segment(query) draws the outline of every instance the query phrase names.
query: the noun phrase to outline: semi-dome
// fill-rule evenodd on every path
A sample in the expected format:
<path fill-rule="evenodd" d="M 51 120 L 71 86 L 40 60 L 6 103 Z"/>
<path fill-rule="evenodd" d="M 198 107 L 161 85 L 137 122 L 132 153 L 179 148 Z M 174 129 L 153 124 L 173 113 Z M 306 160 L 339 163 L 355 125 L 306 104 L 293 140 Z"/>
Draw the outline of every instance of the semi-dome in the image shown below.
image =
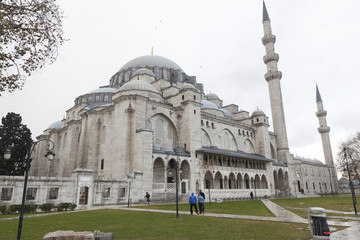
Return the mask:
<path fill-rule="evenodd" d="M 114 93 L 118 91 L 119 90 L 115 88 L 105 87 L 101 87 L 99 88 L 89 92 L 89 94 L 96 93 Z"/>
<path fill-rule="evenodd" d="M 57 130 L 62 128 L 62 122 L 61 121 L 57 121 L 53 123 L 46 129 L 54 130 Z"/>
<path fill-rule="evenodd" d="M 220 108 L 222 109 L 218 109 L 221 110 L 223 112 L 226 118 L 232 118 L 231 113 L 227 110 L 223 108 Z"/>
<path fill-rule="evenodd" d="M 144 56 L 138 57 L 126 63 L 120 70 L 120 71 L 131 68 L 137 68 L 142 67 L 140 68 L 153 67 L 163 67 L 171 69 L 179 70 L 183 71 L 182 70 L 176 63 L 171 60 L 164 57 L 153 55 L 146 55 Z"/>
<path fill-rule="evenodd" d="M 195 87 L 195 86 L 189 83 L 186 83 L 179 88 L 181 89 L 194 89 Z"/>
<path fill-rule="evenodd" d="M 201 109 L 217 109 L 218 111 L 218 107 L 213 103 L 209 101 L 205 100 L 201 100 Z"/>
<path fill-rule="evenodd" d="M 208 100 L 220 100 L 220 99 L 217 95 L 213 93 L 208 93 L 210 94 L 206 94 L 205 96 L 207 99 Z"/>
<path fill-rule="evenodd" d="M 155 74 L 150 70 L 146 68 L 141 68 L 137 70 L 133 73 L 132 77 L 133 77 L 140 75 L 147 75 L 153 77 L 155 77 Z"/>
<path fill-rule="evenodd" d="M 262 116 L 266 115 L 265 114 L 262 110 L 258 109 L 256 110 L 252 113 L 252 117 Z"/>
<path fill-rule="evenodd" d="M 133 80 L 126 83 L 120 87 L 119 91 L 132 90 L 143 90 L 150 91 L 158 93 L 158 92 L 154 86 L 147 82 L 140 80 Z"/>

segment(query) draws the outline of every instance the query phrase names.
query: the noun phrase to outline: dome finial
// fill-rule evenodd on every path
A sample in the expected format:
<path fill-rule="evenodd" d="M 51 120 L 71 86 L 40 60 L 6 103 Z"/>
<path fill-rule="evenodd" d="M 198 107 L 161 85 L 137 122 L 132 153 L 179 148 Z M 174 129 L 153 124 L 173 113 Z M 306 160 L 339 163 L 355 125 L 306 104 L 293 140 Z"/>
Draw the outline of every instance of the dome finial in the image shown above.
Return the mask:
<path fill-rule="evenodd" d="M 151 50 L 151 54 L 153 57 L 153 51 L 154 47 L 152 47 Z"/>

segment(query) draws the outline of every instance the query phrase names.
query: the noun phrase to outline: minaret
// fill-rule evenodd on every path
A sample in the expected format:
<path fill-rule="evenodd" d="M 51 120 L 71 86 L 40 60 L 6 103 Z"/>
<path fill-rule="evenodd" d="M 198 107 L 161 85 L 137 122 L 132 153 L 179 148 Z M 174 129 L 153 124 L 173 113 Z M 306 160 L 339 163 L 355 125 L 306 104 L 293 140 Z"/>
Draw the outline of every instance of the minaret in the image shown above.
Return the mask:
<path fill-rule="evenodd" d="M 323 105 L 322 99 L 317 84 L 316 86 L 316 99 L 317 109 L 316 116 L 318 117 L 319 121 L 319 125 L 318 132 L 320 133 L 322 141 L 324 156 L 326 164 L 329 168 L 330 173 L 331 175 L 332 189 L 334 192 L 338 192 L 338 182 L 336 170 L 334 165 L 332 152 L 329 134 L 330 130 L 330 126 L 327 126 L 326 116 L 328 112 L 324 110 Z"/>
<path fill-rule="evenodd" d="M 275 53 L 274 44 L 277 38 L 272 34 L 270 20 L 264 1 L 263 3 L 263 19 L 264 37 L 262 38 L 262 42 L 265 47 L 266 54 L 263 58 L 264 62 L 267 67 L 267 73 L 265 74 L 265 78 L 268 83 L 272 115 L 274 131 L 277 136 L 276 142 L 277 144 L 277 158 L 281 161 L 285 162 L 289 162 L 291 158 L 289 151 L 285 120 L 284 113 L 281 90 L 280 80 L 282 76 L 282 72 L 278 71 L 277 63 L 279 59 L 279 55 Z"/>

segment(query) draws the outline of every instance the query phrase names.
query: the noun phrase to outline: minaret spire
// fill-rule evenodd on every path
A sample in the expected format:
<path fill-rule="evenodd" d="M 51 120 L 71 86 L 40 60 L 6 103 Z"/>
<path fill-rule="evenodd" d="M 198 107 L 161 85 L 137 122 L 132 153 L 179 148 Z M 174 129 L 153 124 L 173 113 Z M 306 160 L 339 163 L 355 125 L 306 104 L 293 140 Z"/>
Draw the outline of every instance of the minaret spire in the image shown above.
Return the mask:
<path fill-rule="evenodd" d="M 264 1 L 263 3 L 263 22 L 264 36 L 262 40 L 263 45 L 265 46 L 266 54 L 263 58 L 264 62 L 267 67 L 267 73 L 265 74 L 265 78 L 268 83 L 269 89 L 271 107 L 274 131 L 277 136 L 276 140 L 277 146 L 277 154 L 278 159 L 284 162 L 288 162 L 292 159 L 289 152 L 288 142 L 285 119 L 283 105 L 281 89 L 280 80 L 282 77 L 282 73 L 278 69 L 277 63 L 279 59 L 279 55 L 275 52 L 274 45 L 277 38 L 272 34 L 270 20 Z"/>
<path fill-rule="evenodd" d="M 264 0 L 263 2 L 263 22 L 267 21 L 271 21 L 270 20 L 267 10 Z"/>
<path fill-rule="evenodd" d="M 320 133 L 322 141 L 324 156 L 326 164 L 329 168 L 329 174 L 331 174 L 331 188 L 332 188 L 334 192 L 338 192 L 338 182 L 336 170 L 334 164 L 331 146 L 330 138 L 329 136 L 330 128 L 327 124 L 326 117 L 328 112 L 324 110 L 323 104 L 319 90 L 317 84 L 316 86 L 316 100 L 318 112 L 317 110 L 316 115 L 317 116 L 319 121 L 319 125 L 318 132 Z"/>
<path fill-rule="evenodd" d="M 322 102 L 322 100 L 318 87 L 317 83 L 316 86 L 316 103 L 321 102 Z"/>

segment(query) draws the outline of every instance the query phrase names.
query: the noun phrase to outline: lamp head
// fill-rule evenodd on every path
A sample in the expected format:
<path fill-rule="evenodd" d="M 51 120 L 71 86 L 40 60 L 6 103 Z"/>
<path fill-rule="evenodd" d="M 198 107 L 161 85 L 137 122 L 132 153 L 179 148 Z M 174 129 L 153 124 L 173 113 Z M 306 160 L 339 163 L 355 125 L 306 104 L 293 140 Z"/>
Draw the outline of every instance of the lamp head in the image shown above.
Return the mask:
<path fill-rule="evenodd" d="M 48 150 L 47 154 L 44 156 L 50 161 L 52 161 L 55 155 L 52 151 Z"/>
<path fill-rule="evenodd" d="M 8 149 L 6 149 L 4 154 L 4 158 L 5 160 L 9 160 L 11 157 L 11 151 Z"/>

